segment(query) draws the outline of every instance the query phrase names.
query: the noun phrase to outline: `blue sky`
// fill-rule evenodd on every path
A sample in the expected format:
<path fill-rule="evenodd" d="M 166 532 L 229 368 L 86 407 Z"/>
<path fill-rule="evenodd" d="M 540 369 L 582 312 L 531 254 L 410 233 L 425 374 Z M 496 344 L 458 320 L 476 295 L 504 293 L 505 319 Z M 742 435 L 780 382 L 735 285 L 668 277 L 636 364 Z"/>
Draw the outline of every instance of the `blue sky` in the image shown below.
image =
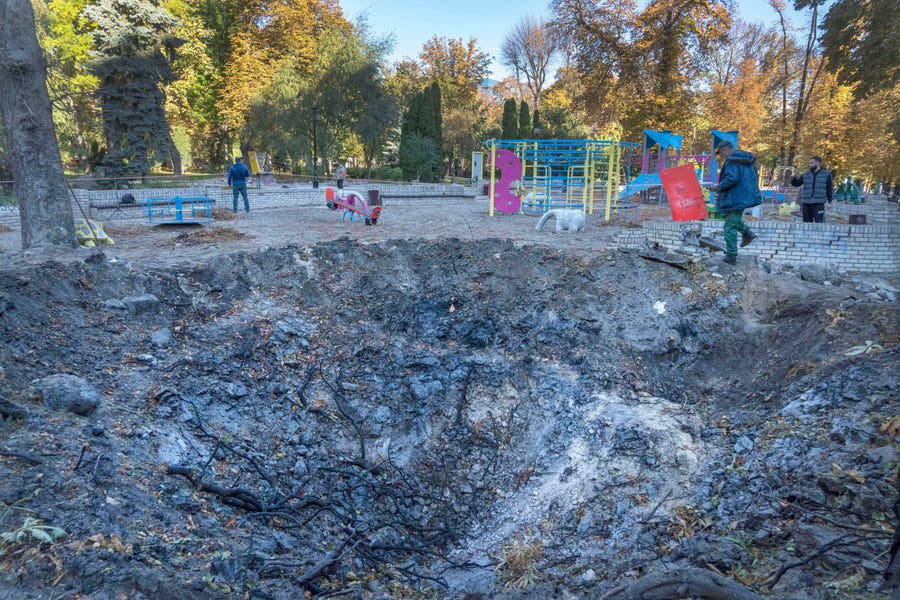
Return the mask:
<path fill-rule="evenodd" d="M 549 0 L 457 0 L 434 2 L 419 0 L 339 0 L 347 19 L 354 21 L 360 13 L 367 12 L 369 25 L 378 35 L 393 34 L 395 42 L 395 50 L 391 57 L 394 62 L 405 57 L 415 58 L 426 41 L 435 35 L 451 38 L 462 38 L 465 42 L 471 37 L 476 37 L 480 49 L 494 58 L 491 78 L 500 79 L 507 73 L 497 59 L 501 42 L 512 26 L 524 16 L 549 17 Z M 735 4 L 743 20 L 760 21 L 767 24 L 774 23 L 776 17 L 767 0 L 736 0 Z"/>

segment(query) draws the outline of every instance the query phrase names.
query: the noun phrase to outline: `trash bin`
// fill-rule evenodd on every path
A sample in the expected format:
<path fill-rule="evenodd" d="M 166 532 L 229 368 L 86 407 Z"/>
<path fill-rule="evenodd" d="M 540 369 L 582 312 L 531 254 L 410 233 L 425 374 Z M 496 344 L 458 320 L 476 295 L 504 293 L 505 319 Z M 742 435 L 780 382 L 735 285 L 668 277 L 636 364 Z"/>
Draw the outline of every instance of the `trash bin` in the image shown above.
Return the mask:
<path fill-rule="evenodd" d="M 368 190 L 368 196 L 369 200 L 368 202 L 369 206 L 381 206 L 380 191 L 376 189 L 371 189 L 373 190 Z"/>

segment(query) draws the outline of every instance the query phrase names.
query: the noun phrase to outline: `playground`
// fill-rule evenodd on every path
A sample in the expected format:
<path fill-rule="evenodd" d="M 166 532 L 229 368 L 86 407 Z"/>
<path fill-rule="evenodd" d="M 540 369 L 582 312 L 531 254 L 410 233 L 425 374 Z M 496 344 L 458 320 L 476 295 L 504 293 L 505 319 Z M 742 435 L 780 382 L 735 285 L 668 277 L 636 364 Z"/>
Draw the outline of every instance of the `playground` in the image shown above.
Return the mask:
<path fill-rule="evenodd" d="M 516 214 L 540 214 L 555 208 L 577 208 L 590 215 L 596 211 L 608 222 L 614 214 L 637 218 L 641 206 L 670 201 L 674 188 L 670 189 L 669 181 L 683 189 L 688 180 L 696 178 L 696 191 L 688 198 L 678 198 L 673 211 L 674 220 L 721 218 L 715 211 L 715 195 L 706 189 L 718 182 L 719 166 L 714 150 L 724 140 L 739 148 L 739 131 L 711 130 L 709 150 L 698 154 L 682 153 L 682 136 L 671 132 L 644 129 L 642 144 L 612 140 L 492 140 L 485 142 L 487 161 L 479 155 L 472 164 L 487 164 L 488 197 L 492 199 L 491 213 Z M 777 207 L 790 199 L 784 186 L 767 187 L 760 181 L 765 200 Z M 860 198 L 848 183 L 840 199 Z M 682 216 L 679 209 L 685 201 L 697 206 Z M 677 182 L 671 174 L 674 168 L 682 170 Z"/>

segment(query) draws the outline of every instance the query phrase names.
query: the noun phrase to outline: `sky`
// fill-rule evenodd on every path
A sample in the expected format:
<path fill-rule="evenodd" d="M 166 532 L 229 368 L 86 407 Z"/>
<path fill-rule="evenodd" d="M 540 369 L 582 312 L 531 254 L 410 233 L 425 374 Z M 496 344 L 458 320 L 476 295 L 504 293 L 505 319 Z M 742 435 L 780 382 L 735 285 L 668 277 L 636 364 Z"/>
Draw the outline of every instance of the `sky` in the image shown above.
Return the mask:
<path fill-rule="evenodd" d="M 490 77 L 499 80 L 510 73 L 498 61 L 500 44 L 512 26 L 525 16 L 549 18 L 549 0 L 456 0 L 433 2 L 425 0 L 340 0 L 346 18 L 354 23 L 361 13 L 367 13 L 369 26 L 379 36 L 390 34 L 394 35 L 395 49 L 390 59 L 395 62 L 407 57 L 416 58 L 425 42 L 433 37 L 462 38 L 465 43 L 472 37 L 477 38 L 479 49 L 493 57 Z M 735 0 L 741 19 L 769 24 L 775 23 L 776 15 L 766 0 Z"/>

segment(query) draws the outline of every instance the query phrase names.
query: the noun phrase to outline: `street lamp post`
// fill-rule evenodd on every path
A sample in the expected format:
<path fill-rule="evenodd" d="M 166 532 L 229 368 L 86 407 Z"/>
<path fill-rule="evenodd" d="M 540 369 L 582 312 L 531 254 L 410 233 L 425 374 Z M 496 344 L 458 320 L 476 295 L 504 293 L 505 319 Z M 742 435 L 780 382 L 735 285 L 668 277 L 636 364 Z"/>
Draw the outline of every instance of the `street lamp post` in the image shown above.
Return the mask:
<path fill-rule="evenodd" d="M 318 174 L 317 151 L 317 105 L 313 105 L 313 174 L 312 187 L 317 190 L 318 187 Z"/>

